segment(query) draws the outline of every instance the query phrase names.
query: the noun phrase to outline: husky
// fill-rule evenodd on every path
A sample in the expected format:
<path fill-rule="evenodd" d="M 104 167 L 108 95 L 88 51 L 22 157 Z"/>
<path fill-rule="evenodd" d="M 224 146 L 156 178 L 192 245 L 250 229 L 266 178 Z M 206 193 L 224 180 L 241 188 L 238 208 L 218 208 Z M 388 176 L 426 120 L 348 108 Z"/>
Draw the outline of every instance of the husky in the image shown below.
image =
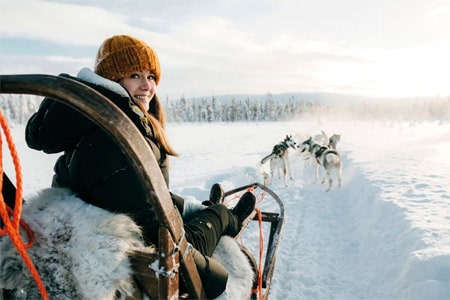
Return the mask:
<path fill-rule="evenodd" d="M 278 177 L 281 178 L 281 173 L 280 169 L 283 170 L 285 186 L 288 186 L 287 177 L 288 175 L 291 180 L 293 179 L 290 169 L 290 165 L 288 157 L 288 149 L 291 148 L 295 150 L 297 149 L 297 144 L 292 136 L 293 135 L 286 135 L 285 139 L 279 143 L 274 146 L 272 152 L 261 160 L 261 164 L 263 164 L 270 159 L 271 177 L 273 177 L 274 170 L 278 170 Z"/>
<path fill-rule="evenodd" d="M 334 150 L 336 150 L 336 146 L 339 141 L 340 141 L 341 135 L 339 134 L 333 134 L 329 139 L 327 135 L 323 130 L 321 135 L 316 135 L 314 139 L 313 140 L 317 143 L 319 144 L 328 145 L 328 147 Z M 321 139 L 317 137 L 322 137 Z"/>
<path fill-rule="evenodd" d="M 326 133 L 322 130 L 320 134 L 317 134 L 312 137 L 312 141 L 318 144 L 323 145 L 327 145 L 329 143 L 329 139 Z"/>
<path fill-rule="evenodd" d="M 328 145 L 331 149 L 336 150 L 336 146 L 339 141 L 340 141 L 341 135 L 339 134 L 334 134 L 329 138 L 329 142 Z"/>
<path fill-rule="evenodd" d="M 309 139 L 303 142 L 300 146 L 301 152 L 308 151 L 311 155 L 315 164 L 315 184 L 318 179 L 318 175 L 320 166 L 324 167 L 325 173 L 321 182 L 324 183 L 327 176 L 329 185 L 326 191 L 330 191 L 333 183 L 331 173 L 333 173 L 337 176 L 338 180 L 338 187 L 341 187 L 342 168 L 342 164 L 341 157 L 338 151 L 329 148 L 328 146 L 319 144 L 315 142 L 311 136 Z"/>
<path fill-rule="evenodd" d="M 317 144 L 320 145 L 329 145 L 327 146 L 335 150 L 336 150 L 336 145 L 340 138 L 340 135 L 338 139 L 336 136 L 338 135 L 334 134 L 333 134 L 329 139 L 327 134 L 322 129 L 321 133 L 315 135 L 311 137 L 312 141 Z M 303 158 L 305 162 L 305 165 L 312 167 L 313 167 L 317 164 L 314 162 L 313 155 L 308 151 L 301 151 L 300 154 Z M 300 144 L 299 147 L 300 149 Z"/>

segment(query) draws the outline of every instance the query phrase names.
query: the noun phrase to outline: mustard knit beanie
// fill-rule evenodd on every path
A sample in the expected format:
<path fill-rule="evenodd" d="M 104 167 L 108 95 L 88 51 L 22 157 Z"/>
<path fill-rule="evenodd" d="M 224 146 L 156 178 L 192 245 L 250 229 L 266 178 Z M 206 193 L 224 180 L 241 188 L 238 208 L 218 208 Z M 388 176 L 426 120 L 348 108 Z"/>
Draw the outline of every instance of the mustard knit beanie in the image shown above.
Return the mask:
<path fill-rule="evenodd" d="M 161 73 L 159 60 L 155 51 L 144 42 L 136 38 L 126 35 L 116 35 L 105 40 L 98 50 L 95 63 L 95 73 L 103 77 L 114 81 L 118 81 L 131 73 L 146 70 L 152 72 L 155 76 L 155 81 L 157 85 L 159 82 Z"/>

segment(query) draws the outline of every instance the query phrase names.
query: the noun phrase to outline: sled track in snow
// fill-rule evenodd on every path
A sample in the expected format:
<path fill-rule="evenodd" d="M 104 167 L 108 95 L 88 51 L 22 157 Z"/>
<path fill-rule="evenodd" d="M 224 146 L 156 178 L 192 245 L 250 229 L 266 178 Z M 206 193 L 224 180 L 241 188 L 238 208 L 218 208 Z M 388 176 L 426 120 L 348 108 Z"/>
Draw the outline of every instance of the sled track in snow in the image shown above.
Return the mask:
<path fill-rule="evenodd" d="M 344 152 L 343 188 L 334 188 L 329 192 L 325 192 L 326 184 L 313 183 L 313 170 L 298 160 L 292 159 L 292 167 L 295 176 L 289 187 L 285 187 L 282 179 L 274 178 L 269 186 L 276 191 L 285 204 L 286 220 L 278 255 L 278 264 L 288 267 L 275 273 L 271 295 L 276 299 L 362 299 L 368 294 L 385 298 L 395 290 L 395 282 L 386 279 L 386 271 L 390 277 L 400 277 L 404 268 L 397 267 L 406 264 L 409 255 L 417 245 L 413 242 L 420 239 L 407 220 L 402 221 L 403 226 L 398 227 L 399 219 L 404 218 L 402 209 L 392 203 L 382 200 L 379 196 L 381 189 L 377 187 L 348 159 Z M 405 250 L 400 246 L 398 237 L 411 238 L 411 249 Z M 389 271 L 381 268 L 386 260 L 392 260 L 392 267 Z"/>

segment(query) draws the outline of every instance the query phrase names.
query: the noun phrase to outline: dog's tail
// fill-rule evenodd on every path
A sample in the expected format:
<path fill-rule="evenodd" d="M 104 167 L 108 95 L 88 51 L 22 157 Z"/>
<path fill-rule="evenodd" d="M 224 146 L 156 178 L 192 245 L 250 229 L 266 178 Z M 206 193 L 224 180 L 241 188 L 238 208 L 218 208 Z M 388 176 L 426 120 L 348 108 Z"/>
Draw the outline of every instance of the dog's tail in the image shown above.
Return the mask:
<path fill-rule="evenodd" d="M 327 153 L 325 157 L 327 163 L 330 164 L 336 164 L 340 162 L 340 157 L 338 153 L 336 153 L 333 151 L 334 152 Z"/>
<path fill-rule="evenodd" d="M 261 164 L 263 164 L 268 160 L 273 157 L 274 153 L 272 153 L 266 156 L 261 160 Z"/>
<path fill-rule="evenodd" d="M 330 140 L 327 134 L 322 130 L 323 131 L 321 131 L 324 138 L 324 145 L 328 145 L 330 141 Z"/>

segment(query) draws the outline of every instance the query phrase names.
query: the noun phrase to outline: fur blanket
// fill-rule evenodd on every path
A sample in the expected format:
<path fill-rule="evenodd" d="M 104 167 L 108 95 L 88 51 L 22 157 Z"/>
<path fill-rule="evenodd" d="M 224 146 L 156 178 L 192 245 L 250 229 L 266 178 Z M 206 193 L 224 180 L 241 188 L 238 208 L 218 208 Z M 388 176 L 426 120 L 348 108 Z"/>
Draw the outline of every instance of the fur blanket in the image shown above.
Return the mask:
<path fill-rule="evenodd" d="M 71 194 L 67 189 L 44 189 L 36 198 L 28 200 L 23 207 L 22 217 L 31 227 L 35 235 L 35 242 L 28 252 L 40 275 L 51 299 L 115 299 L 119 293 L 123 297 L 132 294 L 133 289 L 129 279 L 132 273 L 127 254 L 130 250 L 143 247 L 140 229 L 130 218 L 122 214 L 114 214 L 88 204 Z M 40 294 L 28 269 L 7 236 L 0 239 L 0 288 L 14 290 L 14 299 L 40 299 Z M 213 257 L 223 264 L 230 273 L 226 291 L 218 299 L 243 299 L 249 296 L 252 283 L 252 270 L 247 259 L 233 239 L 228 237 L 223 237 L 220 242 Z"/>

